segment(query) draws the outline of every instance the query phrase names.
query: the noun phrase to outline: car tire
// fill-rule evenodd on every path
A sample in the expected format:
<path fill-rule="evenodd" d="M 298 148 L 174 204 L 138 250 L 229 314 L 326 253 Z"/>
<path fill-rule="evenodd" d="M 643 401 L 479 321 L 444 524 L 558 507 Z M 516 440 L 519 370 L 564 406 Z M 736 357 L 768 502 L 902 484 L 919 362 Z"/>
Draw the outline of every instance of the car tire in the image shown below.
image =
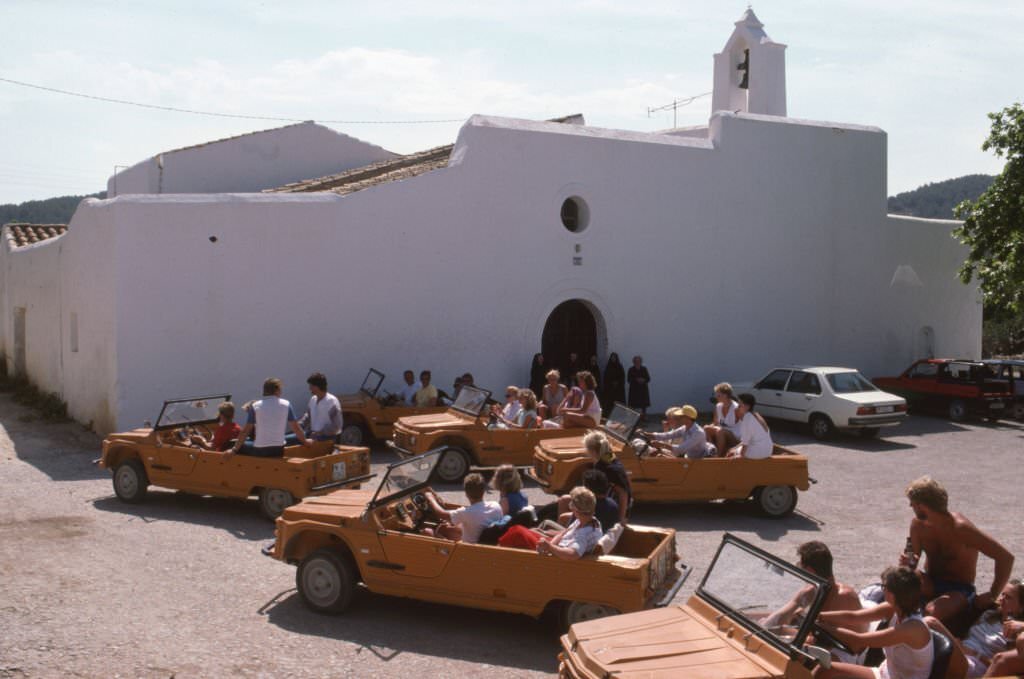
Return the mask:
<path fill-rule="evenodd" d="M 116 496 L 122 501 L 133 504 L 142 502 L 146 496 L 149 482 L 145 469 L 141 462 L 135 459 L 129 459 L 118 464 L 113 473 L 113 486 Z"/>
<path fill-rule="evenodd" d="M 809 425 L 812 436 L 818 440 L 826 440 L 830 438 L 834 431 L 834 425 L 828 416 L 821 414 L 815 414 L 810 417 Z"/>
<path fill-rule="evenodd" d="M 438 480 L 448 483 L 455 483 L 461 481 L 467 473 L 470 465 L 470 459 L 466 451 L 458 447 L 448 447 L 445 451 L 435 467 L 435 475 Z"/>
<path fill-rule="evenodd" d="M 949 419 L 955 422 L 961 422 L 967 418 L 967 406 L 964 400 L 958 399 L 954 399 L 949 403 L 948 410 L 948 415 Z"/>
<path fill-rule="evenodd" d="M 354 595 L 358 579 L 355 567 L 348 558 L 331 549 L 320 549 L 313 552 L 303 559 L 296 572 L 296 586 L 300 596 L 306 606 L 315 612 L 329 614 L 342 612 L 350 605 Z"/>
<path fill-rule="evenodd" d="M 775 485 L 758 487 L 754 494 L 754 501 L 761 513 L 770 518 L 784 518 L 792 514 L 797 504 L 797 492 L 794 486 Z"/>
<path fill-rule="evenodd" d="M 361 446 L 368 437 L 365 430 L 361 424 L 349 424 L 344 426 L 340 433 L 340 441 L 341 445 L 352 446 Z"/>
<path fill-rule="evenodd" d="M 282 489 L 270 488 L 261 488 L 258 495 L 259 503 L 261 512 L 268 518 L 272 520 L 276 520 L 286 508 L 296 502 L 294 496 L 288 491 Z"/>
<path fill-rule="evenodd" d="M 860 429 L 859 430 L 859 434 L 862 439 L 872 439 L 876 438 L 879 434 L 881 428 L 875 427 L 865 427 Z"/>
<path fill-rule="evenodd" d="M 574 624 L 611 616 L 619 615 L 620 611 L 612 607 L 599 604 L 572 601 L 564 603 L 559 612 L 559 623 L 562 631 L 566 632 Z"/>

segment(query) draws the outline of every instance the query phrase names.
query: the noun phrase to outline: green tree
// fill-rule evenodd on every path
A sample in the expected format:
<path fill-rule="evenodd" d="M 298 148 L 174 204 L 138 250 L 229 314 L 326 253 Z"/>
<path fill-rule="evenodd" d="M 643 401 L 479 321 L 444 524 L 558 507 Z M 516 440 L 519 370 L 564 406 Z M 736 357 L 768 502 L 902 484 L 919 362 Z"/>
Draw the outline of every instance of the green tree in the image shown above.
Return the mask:
<path fill-rule="evenodd" d="M 1024 105 L 1016 103 L 996 113 L 988 114 L 992 124 L 990 133 L 981 150 L 991 150 L 999 157 L 1006 159 L 1005 166 L 986 191 L 975 201 L 965 201 L 956 206 L 956 216 L 964 220 L 963 225 L 954 231 L 954 236 L 971 249 L 959 273 L 965 283 L 977 278 L 985 296 L 986 311 L 992 311 L 996 316 L 1009 315 L 1018 316 L 1024 312 Z"/>

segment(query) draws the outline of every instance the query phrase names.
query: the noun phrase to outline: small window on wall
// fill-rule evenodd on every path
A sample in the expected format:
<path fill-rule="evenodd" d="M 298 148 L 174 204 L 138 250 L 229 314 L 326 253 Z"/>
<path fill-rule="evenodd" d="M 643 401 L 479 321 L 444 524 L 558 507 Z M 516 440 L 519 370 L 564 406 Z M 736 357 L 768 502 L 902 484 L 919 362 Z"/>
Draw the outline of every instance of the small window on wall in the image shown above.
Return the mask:
<path fill-rule="evenodd" d="M 571 196 L 563 201 L 561 208 L 561 220 L 564 227 L 571 232 L 576 233 L 582 232 L 588 226 L 589 220 L 589 210 L 586 203 L 582 198 L 575 196 Z"/>
<path fill-rule="evenodd" d="M 69 326 L 69 336 L 70 352 L 75 353 L 79 352 L 78 316 L 76 312 L 71 312 Z"/>

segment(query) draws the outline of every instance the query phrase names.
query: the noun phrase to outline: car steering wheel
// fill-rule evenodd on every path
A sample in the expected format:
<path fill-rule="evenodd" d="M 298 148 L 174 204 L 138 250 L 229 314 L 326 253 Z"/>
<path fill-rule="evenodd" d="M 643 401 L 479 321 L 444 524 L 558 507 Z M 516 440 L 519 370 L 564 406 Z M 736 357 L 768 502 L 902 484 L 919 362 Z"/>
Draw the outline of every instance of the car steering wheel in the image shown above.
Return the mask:
<path fill-rule="evenodd" d="M 857 655 L 847 644 L 836 637 L 830 632 L 816 622 L 812 624 L 811 631 L 814 635 L 817 643 L 814 645 L 835 648 L 851 655 Z"/>

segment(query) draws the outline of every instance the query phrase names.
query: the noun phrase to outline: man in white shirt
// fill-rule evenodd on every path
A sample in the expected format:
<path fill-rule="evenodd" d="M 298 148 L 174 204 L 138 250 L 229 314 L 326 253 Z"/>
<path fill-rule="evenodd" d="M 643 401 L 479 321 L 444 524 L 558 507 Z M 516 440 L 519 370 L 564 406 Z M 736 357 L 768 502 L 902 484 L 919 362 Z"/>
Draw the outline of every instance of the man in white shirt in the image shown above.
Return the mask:
<path fill-rule="evenodd" d="M 407 370 L 402 374 L 405 384 L 400 392 L 400 398 L 404 405 L 415 406 L 415 397 L 420 386 L 416 384 L 415 377 L 415 373 L 411 370 Z"/>
<path fill-rule="evenodd" d="M 771 457 L 774 446 L 767 423 L 760 415 L 754 412 L 756 400 L 752 394 L 746 393 L 740 395 L 738 399 L 737 415 L 740 419 L 740 443 L 730 450 L 728 457 L 732 459 L 765 459 Z"/>
<path fill-rule="evenodd" d="M 238 437 L 236 444 L 228 453 L 232 454 L 237 453 L 243 446 L 248 436 L 255 430 L 254 446 L 250 455 L 261 457 L 277 457 L 283 455 L 286 430 L 290 427 L 303 445 L 309 447 L 313 442 L 307 438 L 299 425 L 289 402 L 280 397 L 283 385 L 279 378 L 268 378 L 263 384 L 263 399 L 251 403 L 247 410 L 247 420 Z"/>
<path fill-rule="evenodd" d="M 336 396 L 327 391 L 327 379 L 322 373 L 314 372 L 307 380 L 307 384 L 312 395 L 305 413 L 300 423 L 315 441 L 335 440 L 343 428 L 343 418 L 340 402 Z"/>
<path fill-rule="evenodd" d="M 464 491 L 471 505 L 449 511 L 444 508 L 433 493 L 428 493 L 426 497 L 435 516 L 449 523 L 439 525 L 435 536 L 470 543 L 477 543 L 484 528 L 502 519 L 503 511 L 499 502 L 483 500 L 487 485 L 479 473 L 471 473 L 464 478 Z M 423 530 L 428 535 L 435 534 L 430 528 Z"/>

